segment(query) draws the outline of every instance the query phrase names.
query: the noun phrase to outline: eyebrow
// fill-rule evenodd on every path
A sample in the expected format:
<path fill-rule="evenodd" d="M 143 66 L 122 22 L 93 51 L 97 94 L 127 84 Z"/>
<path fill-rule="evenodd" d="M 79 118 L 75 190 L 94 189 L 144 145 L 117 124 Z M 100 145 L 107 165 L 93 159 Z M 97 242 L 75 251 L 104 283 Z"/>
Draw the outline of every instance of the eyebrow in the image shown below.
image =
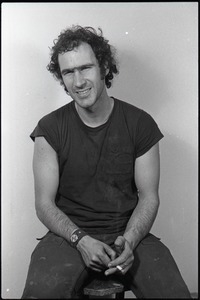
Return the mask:
<path fill-rule="evenodd" d="M 72 68 L 66 68 L 61 71 L 62 75 L 63 74 L 67 72 L 72 72 L 77 69 L 80 70 L 86 67 L 91 67 L 95 65 L 92 63 L 87 63 L 89 64 L 85 64 L 78 67 Z"/>

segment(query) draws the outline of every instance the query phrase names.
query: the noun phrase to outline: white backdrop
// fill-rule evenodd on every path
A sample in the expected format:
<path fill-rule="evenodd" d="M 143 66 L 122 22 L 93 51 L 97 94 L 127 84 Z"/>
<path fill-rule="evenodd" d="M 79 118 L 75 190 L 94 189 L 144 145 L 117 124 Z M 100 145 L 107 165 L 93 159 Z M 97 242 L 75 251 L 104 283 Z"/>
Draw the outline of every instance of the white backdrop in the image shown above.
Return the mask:
<path fill-rule="evenodd" d="M 118 3 L 2 3 L 2 154 L 2 298 L 20 298 L 22 293 L 32 251 L 36 244 L 36 237 L 42 236 L 47 230 L 39 221 L 35 215 L 32 167 L 33 141 L 28 137 L 40 118 L 49 112 L 70 101 L 64 90 L 46 69 L 49 59 L 49 48 L 61 30 L 72 24 L 78 24 L 85 26 L 101 27 L 106 38 L 117 48 L 120 71 L 109 94 L 142 108 L 151 114 L 157 122 L 165 137 L 160 143 L 161 156 L 160 205 L 159 213 L 152 230 L 170 249 L 191 292 L 197 292 L 197 154 L 197 8 L 197 2 L 176 2 Z"/>

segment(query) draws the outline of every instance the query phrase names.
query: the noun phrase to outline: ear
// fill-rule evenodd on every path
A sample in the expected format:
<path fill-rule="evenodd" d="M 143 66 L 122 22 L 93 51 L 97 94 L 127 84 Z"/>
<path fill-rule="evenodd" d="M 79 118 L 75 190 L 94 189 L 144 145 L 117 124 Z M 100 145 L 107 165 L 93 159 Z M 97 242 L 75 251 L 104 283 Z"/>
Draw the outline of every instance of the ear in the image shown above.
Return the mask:
<path fill-rule="evenodd" d="M 105 67 L 102 71 L 101 69 L 101 78 L 103 81 L 108 74 L 110 70 L 107 68 L 107 66 L 105 66 Z"/>
<path fill-rule="evenodd" d="M 104 76 L 107 76 L 110 70 L 108 66 L 108 62 L 105 62 L 104 64 L 104 68 L 105 72 L 104 70 Z"/>
<path fill-rule="evenodd" d="M 107 76 L 110 70 L 107 68 L 106 67 L 105 76 Z"/>

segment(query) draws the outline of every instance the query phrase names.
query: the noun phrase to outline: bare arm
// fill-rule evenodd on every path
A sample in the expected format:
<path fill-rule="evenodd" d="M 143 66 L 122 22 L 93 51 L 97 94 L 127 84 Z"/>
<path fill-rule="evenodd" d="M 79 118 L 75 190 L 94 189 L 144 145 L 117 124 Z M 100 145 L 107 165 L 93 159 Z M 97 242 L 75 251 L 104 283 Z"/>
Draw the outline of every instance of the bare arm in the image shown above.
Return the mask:
<path fill-rule="evenodd" d="M 130 243 L 133 250 L 141 240 L 150 230 L 153 224 L 156 217 L 159 205 L 159 197 L 158 190 L 159 186 L 160 170 L 159 145 L 157 142 L 147 153 L 140 157 L 136 159 L 135 168 L 135 182 L 139 192 L 139 200 L 137 205 L 127 225 L 124 236 Z"/>
<path fill-rule="evenodd" d="M 43 224 L 51 231 L 64 238 L 69 241 L 71 235 L 74 230 L 78 228 L 55 204 L 55 199 L 59 183 L 59 167 L 58 163 L 57 154 L 53 148 L 47 142 L 44 137 L 37 137 L 35 140 L 34 152 L 33 161 L 33 168 L 35 188 L 35 202 L 36 212 L 38 217 Z"/>
<path fill-rule="evenodd" d="M 121 255 L 115 260 L 110 265 L 111 269 L 107 271 L 109 275 L 115 272 L 117 268 L 111 268 L 119 265 L 124 268 L 124 273 L 126 273 L 131 266 L 133 262 L 133 251 L 138 244 L 145 236 L 150 230 L 153 224 L 156 217 L 159 205 L 159 196 L 158 192 L 159 184 L 160 170 L 159 147 L 158 143 L 142 156 L 136 159 L 135 166 L 135 182 L 139 192 L 139 201 L 130 218 L 123 236 L 118 237 L 115 243 L 116 247 L 119 248 L 121 247 L 122 251 Z"/>
<path fill-rule="evenodd" d="M 35 187 L 35 204 L 37 216 L 44 225 L 51 231 L 69 241 L 72 233 L 72 232 L 79 227 L 71 221 L 69 217 L 58 208 L 55 203 L 55 199 L 59 183 L 59 166 L 56 152 L 47 142 L 44 137 L 37 137 L 35 140 L 35 144 L 33 160 L 33 167 Z M 77 248 L 80 252 L 86 265 L 96 271 L 100 271 L 106 267 L 110 261 L 110 260 L 115 258 L 115 252 L 107 245 L 87 235 L 78 242 Z"/>

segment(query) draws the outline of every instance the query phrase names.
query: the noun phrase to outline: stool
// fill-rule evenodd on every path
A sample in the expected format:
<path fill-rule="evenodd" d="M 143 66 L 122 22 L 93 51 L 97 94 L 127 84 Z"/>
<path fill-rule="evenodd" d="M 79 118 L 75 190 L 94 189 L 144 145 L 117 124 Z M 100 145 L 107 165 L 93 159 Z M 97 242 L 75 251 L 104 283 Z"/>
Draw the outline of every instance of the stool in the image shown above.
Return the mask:
<path fill-rule="evenodd" d="M 124 299 L 124 294 L 127 289 L 125 287 L 119 280 L 119 279 L 111 277 L 110 278 L 105 276 L 98 276 L 94 278 L 83 288 L 84 299 L 85 298 L 86 299 L 93 296 L 108 296 L 113 294 L 117 294 L 115 296 L 115 299 Z"/>

